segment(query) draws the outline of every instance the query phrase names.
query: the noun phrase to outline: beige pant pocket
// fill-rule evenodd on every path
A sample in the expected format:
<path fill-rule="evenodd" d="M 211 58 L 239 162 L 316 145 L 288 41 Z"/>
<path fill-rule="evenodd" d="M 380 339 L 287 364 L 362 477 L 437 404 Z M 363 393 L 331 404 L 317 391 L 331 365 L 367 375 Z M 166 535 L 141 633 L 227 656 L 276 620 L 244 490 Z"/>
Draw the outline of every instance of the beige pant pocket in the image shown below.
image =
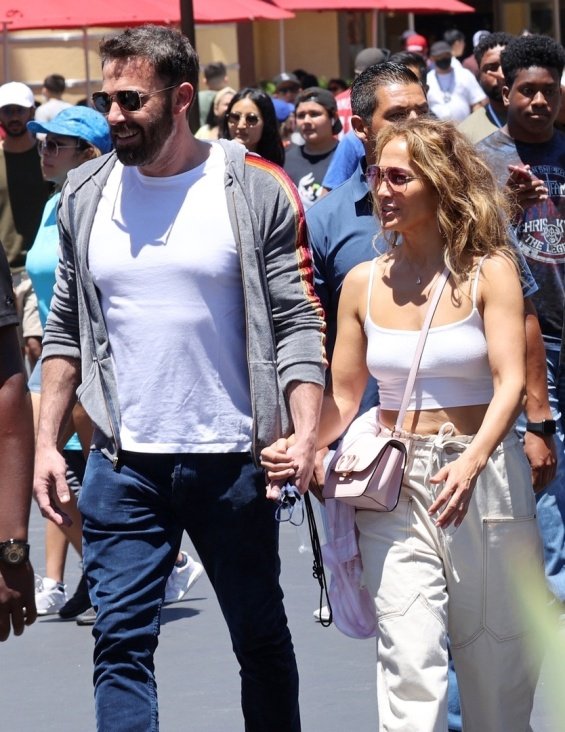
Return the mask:
<path fill-rule="evenodd" d="M 534 515 L 528 517 L 516 519 L 507 518 L 484 519 L 483 545 L 484 607 L 484 627 L 495 637 L 500 640 L 507 640 L 521 635 L 525 630 L 524 620 L 517 593 L 517 587 L 521 580 L 521 574 L 525 568 L 539 563 L 541 558 L 541 547 L 536 519 Z"/>

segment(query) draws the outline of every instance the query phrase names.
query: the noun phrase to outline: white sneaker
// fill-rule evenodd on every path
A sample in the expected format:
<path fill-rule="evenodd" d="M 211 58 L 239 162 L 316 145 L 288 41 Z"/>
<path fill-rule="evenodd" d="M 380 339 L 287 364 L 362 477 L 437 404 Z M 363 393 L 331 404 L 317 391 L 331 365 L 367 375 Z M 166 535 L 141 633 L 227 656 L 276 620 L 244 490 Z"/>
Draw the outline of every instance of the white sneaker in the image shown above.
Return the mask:
<path fill-rule="evenodd" d="M 321 609 L 319 608 L 314 611 L 313 614 L 314 619 L 318 622 L 325 621 L 329 620 L 330 615 L 328 606 L 323 606 Z"/>
<path fill-rule="evenodd" d="M 192 585 L 196 582 L 203 572 L 203 566 L 189 556 L 186 552 L 182 551 L 181 553 L 185 559 L 185 564 L 179 567 L 175 565 L 168 579 L 166 584 L 164 604 L 167 604 L 179 601 L 184 597 Z"/>
<path fill-rule="evenodd" d="M 58 613 L 59 609 L 63 607 L 67 601 L 66 586 L 48 577 L 42 578 L 36 575 L 35 594 L 35 600 L 38 615 L 46 615 Z"/>

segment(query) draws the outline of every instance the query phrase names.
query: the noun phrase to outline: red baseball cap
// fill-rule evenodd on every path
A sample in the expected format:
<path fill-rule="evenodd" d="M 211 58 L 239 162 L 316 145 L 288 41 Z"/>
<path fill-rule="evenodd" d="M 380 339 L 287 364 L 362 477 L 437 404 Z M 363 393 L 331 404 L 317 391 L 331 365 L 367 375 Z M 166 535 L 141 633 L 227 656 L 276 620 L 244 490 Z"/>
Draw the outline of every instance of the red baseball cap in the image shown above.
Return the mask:
<path fill-rule="evenodd" d="M 424 36 L 417 34 L 413 34 L 406 39 L 405 46 L 405 50 L 409 52 L 413 52 L 418 53 L 428 50 L 428 44 L 426 39 Z"/>

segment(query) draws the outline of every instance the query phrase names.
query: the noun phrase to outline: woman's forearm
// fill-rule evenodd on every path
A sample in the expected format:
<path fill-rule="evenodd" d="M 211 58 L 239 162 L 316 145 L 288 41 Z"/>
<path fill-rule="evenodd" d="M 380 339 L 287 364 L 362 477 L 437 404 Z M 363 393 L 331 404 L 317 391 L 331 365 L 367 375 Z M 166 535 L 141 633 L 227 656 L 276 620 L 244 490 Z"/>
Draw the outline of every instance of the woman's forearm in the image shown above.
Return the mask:
<path fill-rule="evenodd" d="M 522 408 L 525 391 L 524 383 L 518 378 L 511 381 L 507 379 L 504 383 L 496 386 L 493 398 L 488 407 L 481 425 L 467 451 L 477 458 L 482 470 L 495 449 L 509 432 Z"/>
<path fill-rule="evenodd" d="M 322 405 L 318 435 L 318 449 L 328 446 L 342 435 L 354 418 L 358 410 L 359 404 L 354 402 L 336 398 L 332 393 L 324 394 Z"/>

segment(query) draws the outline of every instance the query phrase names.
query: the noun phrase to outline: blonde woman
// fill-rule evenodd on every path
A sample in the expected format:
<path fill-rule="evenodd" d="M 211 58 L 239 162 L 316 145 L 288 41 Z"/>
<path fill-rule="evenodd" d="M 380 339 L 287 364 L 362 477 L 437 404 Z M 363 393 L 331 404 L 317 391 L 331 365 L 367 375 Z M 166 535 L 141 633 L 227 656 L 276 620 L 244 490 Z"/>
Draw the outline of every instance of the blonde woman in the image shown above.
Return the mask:
<path fill-rule="evenodd" d="M 408 462 L 398 506 L 393 512 L 356 511 L 356 522 L 366 584 L 374 598 L 377 617 L 377 683 L 379 731 L 443 732 L 447 731 L 447 636 L 449 632 L 460 692 L 465 732 L 528 729 L 537 669 L 524 650 L 522 624 L 510 577 L 512 568 L 520 570 L 526 560 L 542 561 L 529 467 L 513 426 L 522 404 L 525 379 L 525 337 L 523 303 L 518 271 L 507 241 L 505 206 L 489 170 L 452 124 L 420 119 L 395 124 L 380 132 L 376 153 L 377 164 L 367 169 L 382 230 L 390 236 L 391 250 L 372 262 L 359 265 L 345 279 L 339 305 L 338 332 L 332 367 L 332 391 L 325 398 L 320 422 L 319 447 L 327 445 L 341 435 L 356 414 L 369 372 L 378 379 L 381 403 L 378 415 L 382 431 L 392 430 L 430 297 L 445 266 L 451 272 L 433 319 L 403 428 L 408 447 Z M 294 467 L 287 449 L 292 439 L 280 441 L 262 453 L 270 480 L 291 478 Z M 276 497 L 277 483 L 270 484 L 268 494 Z"/>
<path fill-rule="evenodd" d="M 204 125 L 199 128 L 195 135 L 196 139 L 209 140 L 217 140 L 220 133 L 220 126 L 227 109 L 232 99 L 236 92 L 233 88 L 226 86 L 219 90 L 215 95 Z"/>

